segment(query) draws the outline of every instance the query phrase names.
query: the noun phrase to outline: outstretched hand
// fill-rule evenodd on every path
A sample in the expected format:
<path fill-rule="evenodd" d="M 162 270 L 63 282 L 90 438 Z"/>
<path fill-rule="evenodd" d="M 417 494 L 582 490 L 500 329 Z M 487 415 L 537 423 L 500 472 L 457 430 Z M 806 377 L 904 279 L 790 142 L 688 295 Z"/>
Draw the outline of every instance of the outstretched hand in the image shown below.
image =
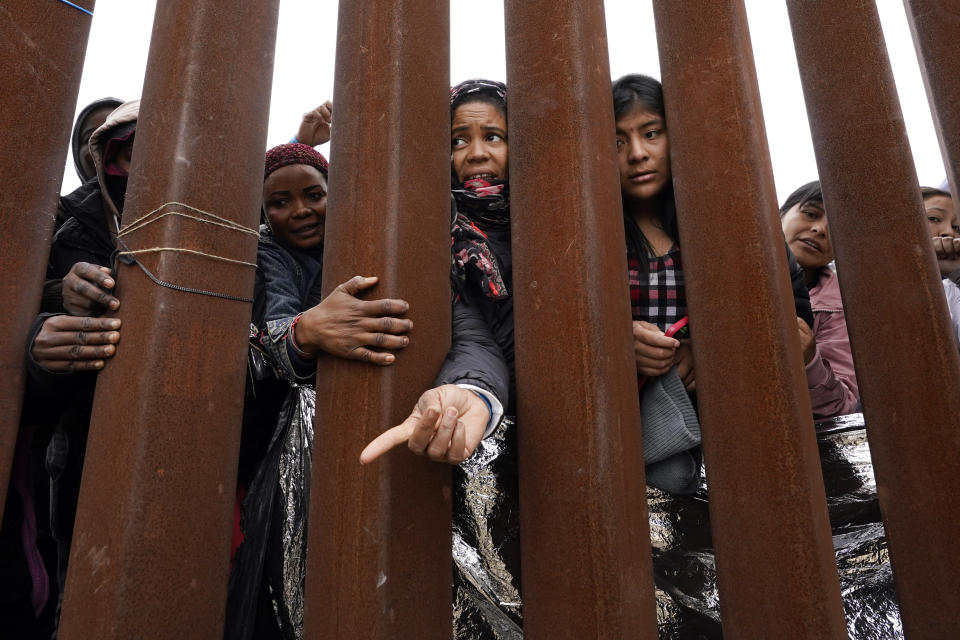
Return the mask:
<path fill-rule="evenodd" d="M 458 464 L 472 455 L 483 436 L 490 418 L 490 412 L 485 402 L 472 391 L 453 385 L 444 385 L 424 392 L 411 413 L 401 424 L 388 430 L 369 443 L 360 455 L 360 463 L 368 464 L 395 447 L 406 443 L 411 451 L 435 461 Z"/>
<path fill-rule="evenodd" d="M 297 142 L 311 146 L 317 146 L 326 143 L 331 138 L 332 120 L 332 103 L 328 100 L 316 108 L 304 114 L 302 121 L 296 135 Z"/>
<path fill-rule="evenodd" d="M 340 285 L 317 305 L 302 313 L 295 330 L 295 340 L 302 351 L 314 356 L 320 349 L 336 356 L 384 365 L 392 364 L 395 359 L 394 354 L 381 351 L 373 351 L 372 348 L 394 350 L 403 348 L 409 344 L 409 337 L 402 335 L 412 330 L 413 324 L 409 319 L 395 317 L 408 311 L 409 305 L 406 301 L 398 299 L 360 300 L 356 296 L 360 291 L 373 287 L 379 278 L 356 276 Z"/>
<path fill-rule="evenodd" d="M 31 347 L 31 354 L 35 362 L 48 371 L 62 372 L 103 369 L 106 360 L 114 355 L 120 338 L 119 328 L 122 322 L 116 318 L 100 318 L 59 315 L 46 318 Z"/>
<path fill-rule="evenodd" d="M 99 315 L 106 309 L 114 311 L 120 307 L 120 301 L 109 293 L 115 285 L 115 281 L 110 275 L 109 267 L 100 266 L 85 262 L 79 262 L 74 264 L 62 281 L 63 309 L 73 316 L 84 316 Z"/>

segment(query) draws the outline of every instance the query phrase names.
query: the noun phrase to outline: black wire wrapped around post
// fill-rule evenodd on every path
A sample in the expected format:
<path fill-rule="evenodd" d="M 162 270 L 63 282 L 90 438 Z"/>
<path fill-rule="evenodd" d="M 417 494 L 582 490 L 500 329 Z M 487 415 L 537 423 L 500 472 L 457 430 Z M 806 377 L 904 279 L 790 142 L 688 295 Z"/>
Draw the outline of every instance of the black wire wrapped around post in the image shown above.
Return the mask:
<path fill-rule="evenodd" d="M 224 294 L 232 299 L 157 286 L 137 265 L 118 265 L 116 296 L 121 300 L 122 338 L 115 355 L 98 376 L 59 635 L 64 640 L 94 638 L 217 638 L 222 637 L 251 307 L 244 299 L 252 293 L 279 0 L 224 4 L 158 0 L 121 230 L 122 246 L 160 280 L 188 289 Z"/>

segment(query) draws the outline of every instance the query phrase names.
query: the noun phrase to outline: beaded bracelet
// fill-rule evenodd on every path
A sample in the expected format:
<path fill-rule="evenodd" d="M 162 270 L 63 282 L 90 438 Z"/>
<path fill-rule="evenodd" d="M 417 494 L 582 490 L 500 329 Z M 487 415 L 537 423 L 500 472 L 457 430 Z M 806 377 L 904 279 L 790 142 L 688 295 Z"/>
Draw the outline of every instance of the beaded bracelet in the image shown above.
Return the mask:
<path fill-rule="evenodd" d="M 295 328 L 301 317 L 302 313 L 298 313 L 291 324 L 288 330 L 288 337 L 290 345 L 297 354 L 306 359 L 312 359 L 317 357 L 302 350 L 297 343 L 295 337 Z"/>

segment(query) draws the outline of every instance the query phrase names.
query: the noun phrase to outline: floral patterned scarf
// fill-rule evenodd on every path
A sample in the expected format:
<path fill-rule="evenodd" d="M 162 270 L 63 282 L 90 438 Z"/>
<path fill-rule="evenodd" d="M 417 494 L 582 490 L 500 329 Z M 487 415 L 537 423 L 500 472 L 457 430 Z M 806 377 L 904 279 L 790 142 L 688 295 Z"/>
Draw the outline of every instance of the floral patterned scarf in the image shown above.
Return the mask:
<path fill-rule="evenodd" d="M 509 190 L 506 181 L 489 181 L 479 178 L 469 180 L 460 187 L 451 190 L 455 205 L 451 227 L 452 259 L 452 270 L 451 275 L 455 298 L 461 298 L 469 280 L 476 282 L 483 294 L 494 300 L 505 300 L 509 295 L 496 256 L 490 248 L 487 235 L 482 228 L 489 230 L 505 230 L 509 228 Z"/>

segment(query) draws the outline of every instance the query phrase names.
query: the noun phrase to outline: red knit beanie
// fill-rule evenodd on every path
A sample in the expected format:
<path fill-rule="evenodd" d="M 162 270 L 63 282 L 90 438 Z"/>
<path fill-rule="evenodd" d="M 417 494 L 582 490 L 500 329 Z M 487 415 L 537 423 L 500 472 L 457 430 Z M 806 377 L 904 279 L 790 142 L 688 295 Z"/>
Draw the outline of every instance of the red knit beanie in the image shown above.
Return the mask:
<path fill-rule="evenodd" d="M 324 176 L 328 176 L 328 163 L 325 157 L 311 146 L 300 143 L 286 143 L 274 147 L 267 151 L 265 161 L 264 179 L 278 169 L 288 165 L 299 164 L 312 166 L 319 170 Z"/>

